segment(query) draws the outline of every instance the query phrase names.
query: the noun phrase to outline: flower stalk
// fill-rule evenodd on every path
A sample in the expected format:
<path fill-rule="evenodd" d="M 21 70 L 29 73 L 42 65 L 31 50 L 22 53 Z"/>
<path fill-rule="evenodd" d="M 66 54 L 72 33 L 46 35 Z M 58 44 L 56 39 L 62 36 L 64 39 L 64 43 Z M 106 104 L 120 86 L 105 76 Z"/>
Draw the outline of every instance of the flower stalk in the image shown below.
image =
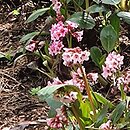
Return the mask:
<path fill-rule="evenodd" d="M 86 75 L 83 70 L 81 65 L 80 64 L 80 69 L 83 76 L 83 78 L 85 85 L 86 91 L 88 95 L 89 100 L 93 111 L 94 115 L 96 115 L 96 111 L 94 105 L 93 99 L 91 94 L 91 90 L 87 79 Z"/>

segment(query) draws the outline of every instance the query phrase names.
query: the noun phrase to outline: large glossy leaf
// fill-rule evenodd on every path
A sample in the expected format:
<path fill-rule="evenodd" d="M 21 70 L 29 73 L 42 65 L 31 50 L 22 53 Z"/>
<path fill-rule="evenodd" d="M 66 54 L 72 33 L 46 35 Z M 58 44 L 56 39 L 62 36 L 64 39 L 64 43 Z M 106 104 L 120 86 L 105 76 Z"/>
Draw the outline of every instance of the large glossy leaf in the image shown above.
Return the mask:
<path fill-rule="evenodd" d="M 90 49 L 90 54 L 93 62 L 100 68 L 102 67 L 103 61 L 102 60 L 104 56 L 103 57 L 101 50 L 97 47 L 95 46 Z M 105 58 L 104 59 L 105 61 Z"/>
<path fill-rule="evenodd" d="M 111 119 L 114 124 L 119 120 L 123 113 L 125 109 L 126 105 L 127 104 L 123 101 L 119 103 L 113 111 L 112 114 Z"/>
<path fill-rule="evenodd" d="M 89 15 L 88 15 L 84 12 L 85 13 L 81 12 L 76 12 L 78 13 L 74 13 L 68 20 L 69 20 L 78 24 L 80 28 L 92 29 L 95 25 L 95 22 L 93 18 Z"/>
<path fill-rule="evenodd" d="M 102 0 L 102 3 L 110 5 L 115 5 L 119 4 L 121 0 Z"/>
<path fill-rule="evenodd" d="M 114 13 L 110 18 L 110 22 L 112 26 L 113 26 L 115 31 L 116 31 L 118 37 L 119 37 L 120 25 L 120 20 L 118 16 L 117 17 L 117 13 Z"/>
<path fill-rule="evenodd" d="M 120 12 L 116 15 L 119 17 L 123 19 L 126 23 L 130 24 L 130 12 L 126 12 L 122 11 L 123 12 Z"/>
<path fill-rule="evenodd" d="M 102 30 L 100 34 L 100 39 L 103 47 L 108 53 L 113 50 L 116 44 L 117 40 L 118 39 L 117 34 L 113 27 L 111 26 L 113 25 L 108 25 L 106 26 L 102 29 Z"/>
<path fill-rule="evenodd" d="M 90 13 L 93 13 L 102 12 L 106 11 L 106 7 L 105 9 L 104 5 L 95 4 L 91 6 L 86 10 Z"/>
<path fill-rule="evenodd" d="M 43 9 L 39 9 L 35 11 L 28 17 L 27 22 L 27 23 L 31 22 L 35 20 L 40 16 L 42 16 L 45 12 L 49 10 L 51 8 L 41 8 Z"/>

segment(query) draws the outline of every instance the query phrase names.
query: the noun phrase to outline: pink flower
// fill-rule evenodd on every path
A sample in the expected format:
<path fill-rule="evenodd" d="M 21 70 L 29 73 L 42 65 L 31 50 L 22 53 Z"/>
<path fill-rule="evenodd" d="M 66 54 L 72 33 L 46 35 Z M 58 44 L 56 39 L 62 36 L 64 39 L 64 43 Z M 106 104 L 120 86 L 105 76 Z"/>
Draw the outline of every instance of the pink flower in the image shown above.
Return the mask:
<path fill-rule="evenodd" d="M 112 76 L 112 72 L 111 71 L 107 66 L 103 66 L 103 71 L 102 76 L 105 78 L 109 77 L 107 76 Z"/>
<path fill-rule="evenodd" d="M 103 123 L 100 127 L 99 126 L 100 130 L 112 130 L 111 125 L 110 126 L 111 121 L 110 120 L 106 123 Z"/>
<path fill-rule="evenodd" d="M 31 43 L 24 48 L 27 50 L 33 52 L 35 50 L 36 44 L 37 43 L 33 42 Z"/>
<path fill-rule="evenodd" d="M 95 85 L 93 84 L 97 83 L 98 75 L 98 73 L 90 73 L 86 75 L 88 76 L 87 77 L 92 85 Z"/>
<path fill-rule="evenodd" d="M 117 81 L 117 85 L 119 88 L 120 90 L 120 85 L 123 85 L 124 89 L 124 91 L 129 92 L 130 92 L 130 86 L 129 88 L 130 82 L 130 70 L 127 70 L 124 74 L 120 75 L 122 76 L 118 78 Z"/>
<path fill-rule="evenodd" d="M 55 13 L 60 14 L 60 9 L 62 5 L 58 0 L 49 0 L 52 1 L 53 7 L 53 9 L 57 12 Z"/>
<path fill-rule="evenodd" d="M 76 38 L 78 42 L 82 41 L 83 36 L 82 38 L 83 35 L 83 31 L 78 31 L 73 33 L 72 32 L 72 36 Z"/>
<path fill-rule="evenodd" d="M 81 64 L 85 61 L 88 61 L 89 59 L 90 52 L 86 51 L 83 51 L 78 47 L 74 48 L 64 48 L 65 51 L 62 55 L 62 59 L 64 60 L 63 64 L 66 66 L 71 66 L 73 64 Z"/>
<path fill-rule="evenodd" d="M 48 49 L 49 50 L 49 54 L 51 54 L 53 56 L 61 53 L 61 51 L 64 46 L 61 41 L 56 41 L 52 43 L 51 44 Z"/>
<path fill-rule="evenodd" d="M 62 102 L 65 103 L 69 103 L 76 102 L 74 101 L 78 98 L 77 97 L 78 92 L 75 92 L 71 91 L 68 95 L 64 95 L 61 99 Z"/>
<path fill-rule="evenodd" d="M 62 81 L 61 82 L 57 76 L 56 78 L 54 78 L 52 82 L 48 81 L 48 86 L 54 85 L 63 84 Z"/>
<path fill-rule="evenodd" d="M 61 106 L 61 108 L 57 109 L 56 110 L 57 113 L 55 117 L 47 119 L 46 122 L 47 120 L 47 125 L 51 127 L 52 128 L 58 129 L 63 127 L 64 125 L 68 125 L 68 120 L 66 116 L 66 111 L 64 107 L 65 106 Z"/>
<path fill-rule="evenodd" d="M 123 62 L 124 56 L 119 55 L 121 54 L 116 54 L 116 52 L 112 51 L 114 52 L 109 53 L 109 54 L 106 59 L 105 64 L 104 66 L 103 64 L 103 73 L 102 74 L 104 78 L 107 78 L 109 75 L 109 77 L 113 75 L 113 74 L 117 72 L 117 70 L 120 70 L 121 69 L 121 65 L 123 65 Z"/>
<path fill-rule="evenodd" d="M 69 31 L 73 30 L 78 27 L 78 24 L 70 21 L 66 21 L 67 25 L 66 25 Z"/>
<path fill-rule="evenodd" d="M 53 4 L 53 9 L 55 10 L 57 14 L 60 14 L 60 9 L 62 5 L 60 2 L 55 2 L 54 6 Z"/>
<path fill-rule="evenodd" d="M 68 30 L 64 25 L 62 21 L 60 21 L 56 24 L 52 25 L 52 27 L 50 31 L 51 33 L 51 40 L 53 41 L 57 41 L 61 40 L 61 38 L 65 37 L 65 36 L 68 32 Z"/>
<path fill-rule="evenodd" d="M 71 79 L 73 83 L 73 85 L 77 86 L 79 88 L 82 93 L 83 91 L 85 87 L 85 86 L 82 75 L 80 68 L 78 68 L 76 72 L 74 71 L 71 72 L 72 79 Z M 85 68 L 83 68 L 84 73 L 85 72 Z"/>

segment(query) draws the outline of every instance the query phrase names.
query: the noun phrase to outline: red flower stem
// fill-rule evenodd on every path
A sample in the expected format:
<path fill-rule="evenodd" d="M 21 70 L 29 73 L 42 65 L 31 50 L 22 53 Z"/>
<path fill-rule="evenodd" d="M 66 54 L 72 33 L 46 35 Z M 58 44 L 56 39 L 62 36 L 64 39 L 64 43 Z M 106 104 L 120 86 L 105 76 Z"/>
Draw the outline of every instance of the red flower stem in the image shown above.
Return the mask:
<path fill-rule="evenodd" d="M 91 92 L 90 87 L 88 83 L 88 81 L 86 75 L 83 70 L 81 65 L 80 64 L 80 69 L 82 73 L 84 82 L 85 84 L 86 91 L 88 95 L 88 98 L 90 102 L 90 104 L 93 110 L 94 115 L 96 115 L 96 111 L 94 105 L 92 96 L 90 90 Z"/>

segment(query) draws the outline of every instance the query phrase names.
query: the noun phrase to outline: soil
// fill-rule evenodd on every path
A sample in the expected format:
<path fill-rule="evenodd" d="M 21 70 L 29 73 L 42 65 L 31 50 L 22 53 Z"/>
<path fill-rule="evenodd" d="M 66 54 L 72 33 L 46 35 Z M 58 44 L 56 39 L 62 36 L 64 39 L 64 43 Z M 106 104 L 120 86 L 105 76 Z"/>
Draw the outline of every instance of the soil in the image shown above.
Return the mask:
<path fill-rule="evenodd" d="M 39 101 L 39 100 L 36 96 L 31 96 L 30 91 L 32 87 L 34 87 L 43 86 L 44 84 L 45 77 L 43 75 L 31 70 L 25 66 L 30 62 L 27 60 L 16 62 L 20 64 L 17 64 L 14 69 L 13 65 L 14 61 L 21 53 L 20 49 L 23 48 L 23 44 L 19 42 L 23 35 L 37 30 L 38 32 L 42 25 L 43 26 L 45 18 L 40 18 L 40 21 L 38 20 L 29 24 L 25 23 L 28 16 L 32 13 L 32 11 L 37 9 L 41 7 L 43 5 L 37 5 L 37 3 L 32 4 L 34 3 L 31 1 L 24 1 L 24 3 L 20 3 L 13 6 L 9 3 L 8 4 L 9 0 L 4 3 L 0 3 L 0 53 L 5 54 L 9 53 L 13 58 L 12 57 L 13 60 L 9 62 L 10 61 L 2 57 L 0 60 L 0 130 L 45 130 L 46 128 L 46 122 L 45 122 L 47 115 L 48 107 L 46 103 Z M 11 13 L 14 9 L 20 9 L 20 15 L 16 16 Z M 47 6 L 47 1 L 44 6 Z"/>

